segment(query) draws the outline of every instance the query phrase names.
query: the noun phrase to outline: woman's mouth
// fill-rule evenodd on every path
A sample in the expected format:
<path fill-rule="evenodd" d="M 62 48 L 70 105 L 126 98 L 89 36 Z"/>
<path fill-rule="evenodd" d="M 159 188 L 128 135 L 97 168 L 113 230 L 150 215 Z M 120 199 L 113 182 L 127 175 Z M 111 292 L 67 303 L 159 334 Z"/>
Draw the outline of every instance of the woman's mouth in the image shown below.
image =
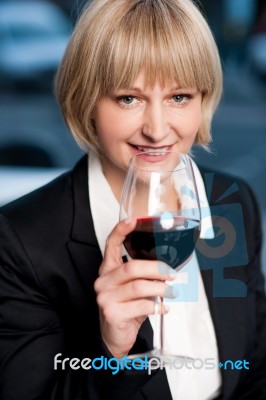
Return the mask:
<path fill-rule="evenodd" d="M 150 156 L 157 156 L 166 154 L 167 151 L 170 151 L 173 145 L 163 146 L 157 147 L 153 147 L 137 145 L 129 144 L 138 152 L 148 152 Z"/>

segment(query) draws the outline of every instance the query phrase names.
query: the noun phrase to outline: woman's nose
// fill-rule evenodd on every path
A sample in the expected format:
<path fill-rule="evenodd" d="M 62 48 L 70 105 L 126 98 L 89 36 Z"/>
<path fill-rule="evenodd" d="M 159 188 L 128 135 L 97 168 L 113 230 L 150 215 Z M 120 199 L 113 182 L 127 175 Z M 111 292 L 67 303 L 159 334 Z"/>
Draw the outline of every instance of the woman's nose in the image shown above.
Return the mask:
<path fill-rule="evenodd" d="M 151 142 L 157 143 L 161 142 L 167 136 L 169 132 L 169 124 L 167 118 L 167 114 L 163 104 L 154 104 L 147 106 L 144 116 L 143 128 L 142 131 L 144 136 Z"/>

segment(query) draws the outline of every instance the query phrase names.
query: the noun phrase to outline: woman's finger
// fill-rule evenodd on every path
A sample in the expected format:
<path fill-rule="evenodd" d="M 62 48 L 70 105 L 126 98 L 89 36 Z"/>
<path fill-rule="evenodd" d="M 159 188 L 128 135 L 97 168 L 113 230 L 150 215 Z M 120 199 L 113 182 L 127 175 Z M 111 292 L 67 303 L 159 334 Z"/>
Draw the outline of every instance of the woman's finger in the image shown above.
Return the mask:
<path fill-rule="evenodd" d="M 95 283 L 95 289 L 97 293 L 102 290 L 107 292 L 115 289 L 119 286 L 134 280 L 141 279 L 163 281 L 171 280 L 175 279 L 176 271 L 164 263 L 159 261 L 139 260 L 132 260 L 126 263 L 122 263 L 115 268 L 105 268 L 100 278 Z"/>
<path fill-rule="evenodd" d="M 107 273 L 114 269 L 118 266 L 122 264 L 122 246 L 125 239 L 128 234 L 133 231 L 136 225 L 136 219 L 128 219 L 119 222 L 108 237 L 106 243 L 103 263 L 100 268 L 99 274 Z"/>
<path fill-rule="evenodd" d="M 153 315 L 158 312 L 164 314 L 165 314 L 169 311 L 169 307 L 162 302 L 159 308 L 155 306 L 155 302 L 153 297 L 149 299 L 140 299 L 124 303 L 120 303 L 119 305 L 114 306 L 112 303 L 102 311 L 105 321 L 109 324 L 116 324 L 118 320 L 122 323 L 123 322 L 127 322 L 137 318 L 144 318 L 149 315 Z"/>
<path fill-rule="evenodd" d="M 142 279 L 131 281 L 123 285 L 116 288 L 112 293 L 108 292 L 102 292 L 98 294 L 97 301 L 100 307 L 106 307 L 110 301 L 116 303 L 121 303 L 139 299 L 144 298 L 158 297 L 165 298 L 174 299 L 177 295 L 175 286 L 168 285 L 161 281 L 154 281 Z"/>

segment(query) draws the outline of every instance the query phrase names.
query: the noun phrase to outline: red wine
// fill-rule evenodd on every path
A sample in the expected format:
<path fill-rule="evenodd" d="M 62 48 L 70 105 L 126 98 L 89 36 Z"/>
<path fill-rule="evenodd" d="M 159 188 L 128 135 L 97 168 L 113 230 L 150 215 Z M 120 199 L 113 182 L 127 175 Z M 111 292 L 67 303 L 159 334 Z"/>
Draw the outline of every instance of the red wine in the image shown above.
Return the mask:
<path fill-rule="evenodd" d="M 189 257 L 193 252 L 200 233 L 200 225 L 199 221 L 182 217 L 175 217 L 171 220 L 161 221 L 160 215 L 155 217 L 138 218 L 135 230 L 125 237 L 124 245 L 130 256 L 134 259 L 161 260 L 173 268 L 176 268 L 189 258 Z"/>

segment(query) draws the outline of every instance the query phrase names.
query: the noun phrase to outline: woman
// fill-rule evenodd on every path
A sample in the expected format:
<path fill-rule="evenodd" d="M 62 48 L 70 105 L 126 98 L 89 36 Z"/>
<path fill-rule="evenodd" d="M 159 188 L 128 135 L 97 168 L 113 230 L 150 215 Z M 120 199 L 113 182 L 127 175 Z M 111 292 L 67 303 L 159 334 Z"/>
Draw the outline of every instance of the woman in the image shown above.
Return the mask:
<path fill-rule="evenodd" d="M 206 184 L 212 179 L 212 190 L 209 199 L 211 209 L 217 213 L 214 203 L 226 210 L 225 217 L 235 223 L 237 235 L 245 229 L 247 259 L 243 259 L 240 244 L 236 241 L 235 259 L 228 264 L 227 256 L 219 254 L 208 256 L 208 240 L 203 238 L 193 267 L 200 268 L 198 300 L 180 304 L 178 310 L 163 308 L 165 314 L 183 316 L 179 329 L 188 335 L 180 335 L 178 343 L 193 355 L 204 354 L 214 362 L 198 374 L 195 368 L 142 370 L 125 365 L 123 370 L 115 371 L 112 362 L 131 353 L 145 351 L 152 346 L 152 330 L 148 315 L 154 313 L 153 296 L 176 297 L 169 284 L 176 278 L 165 265 L 161 274 L 156 262 L 140 260 L 129 261 L 121 256 L 124 237 L 134 229 L 134 219 L 117 223 L 121 189 L 130 158 L 138 151 L 148 149 L 171 149 L 188 153 L 194 143 L 206 147 L 210 140 L 210 123 L 221 94 L 222 83 L 220 61 L 212 35 L 202 15 L 191 0 L 94 0 L 84 11 L 75 29 L 58 72 L 56 85 L 57 97 L 67 124 L 77 141 L 89 153 L 73 169 L 50 184 L 1 209 L 0 242 L 1 309 L 0 330 L 1 335 L 0 350 L 0 399 L 51 399 L 55 400 L 96 399 L 219 399 L 265 398 L 265 343 L 266 303 L 259 263 L 261 239 L 259 218 L 256 203 L 250 190 L 243 182 L 218 173 L 201 171 Z M 219 369 L 218 364 L 228 360 L 242 360 L 242 364 L 233 370 Z M 228 197 L 222 196 L 234 183 L 239 188 Z M 240 205 L 241 213 L 235 213 L 235 205 Z"/>

